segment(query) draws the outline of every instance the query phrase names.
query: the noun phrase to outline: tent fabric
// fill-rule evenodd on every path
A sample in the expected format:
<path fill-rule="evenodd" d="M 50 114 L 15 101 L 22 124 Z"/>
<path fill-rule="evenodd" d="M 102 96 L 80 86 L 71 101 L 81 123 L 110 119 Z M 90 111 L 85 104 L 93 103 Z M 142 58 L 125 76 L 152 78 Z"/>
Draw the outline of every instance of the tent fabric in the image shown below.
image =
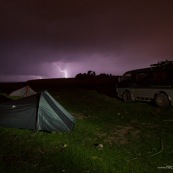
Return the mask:
<path fill-rule="evenodd" d="M 31 88 L 31 87 L 27 85 L 27 86 L 24 87 L 14 91 L 8 95 L 11 96 L 18 96 L 25 97 L 30 96 L 36 94 L 38 94 L 32 89 Z"/>
<path fill-rule="evenodd" d="M 44 91 L 42 93 L 27 97 L 17 100 L 8 102 L 6 103 L 0 104 L 0 126 L 6 127 L 17 128 L 48 131 L 59 131 L 70 132 L 74 126 L 75 122 L 75 118 L 60 105 L 48 92 Z"/>

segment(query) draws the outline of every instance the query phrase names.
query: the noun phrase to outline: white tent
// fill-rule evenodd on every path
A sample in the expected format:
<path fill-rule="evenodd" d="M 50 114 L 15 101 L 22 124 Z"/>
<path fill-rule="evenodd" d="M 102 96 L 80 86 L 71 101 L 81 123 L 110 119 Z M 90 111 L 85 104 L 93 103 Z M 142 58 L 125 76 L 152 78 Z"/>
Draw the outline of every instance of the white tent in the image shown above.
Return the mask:
<path fill-rule="evenodd" d="M 9 94 L 9 96 L 18 96 L 25 97 L 37 94 L 36 92 L 27 85 L 27 86 L 24 87 L 12 92 L 12 93 Z"/>

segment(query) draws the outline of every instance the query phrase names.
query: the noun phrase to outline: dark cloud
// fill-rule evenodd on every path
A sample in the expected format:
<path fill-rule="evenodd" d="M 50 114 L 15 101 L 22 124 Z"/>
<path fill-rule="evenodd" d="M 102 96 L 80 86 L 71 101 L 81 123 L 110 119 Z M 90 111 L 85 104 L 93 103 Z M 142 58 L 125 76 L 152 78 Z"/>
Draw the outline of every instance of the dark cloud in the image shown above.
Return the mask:
<path fill-rule="evenodd" d="M 120 74 L 129 69 L 144 67 L 165 59 L 172 60 L 173 52 L 172 46 L 173 44 L 173 1 L 169 0 L 147 0 L 143 1 L 133 0 L 110 0 L 106 1 L 82 0 L 65 0 L 61 1 L 51 0 L 15 0 L 1 0 L 0 5 L 0 20 L 1 24 L 0 33 L 0 58 L 2 63 L 0 63 L 0 74 L 17 74 L 24 75 L 57 76 L 52 74 L 57 70 L 46 70 L 51 68 L 53 63 L 63 64 L 63 68 L 69 67 L 69 70 L 72 76 L 85 70 L 95 70 L 99 73 L 104 72 L 116 74 Z M 45 64 L 49 67 L 45 69 Z"/>

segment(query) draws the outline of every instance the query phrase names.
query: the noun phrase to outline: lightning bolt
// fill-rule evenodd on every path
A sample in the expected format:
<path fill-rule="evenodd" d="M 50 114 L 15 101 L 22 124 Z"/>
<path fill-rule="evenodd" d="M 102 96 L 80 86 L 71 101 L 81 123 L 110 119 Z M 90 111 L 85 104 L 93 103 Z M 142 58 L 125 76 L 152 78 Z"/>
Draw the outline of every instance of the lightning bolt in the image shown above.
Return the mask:
<path fill-rule="evenodd" d="M 65 70 L 61 70 L 61 68 L 57 65 L 55 64 L 57 68 L 58 68 L 61 73 L 64 73 L 64 77 L 67 78 L 68 78 L 68 75 L 67 70 L 63 69 Z"/>

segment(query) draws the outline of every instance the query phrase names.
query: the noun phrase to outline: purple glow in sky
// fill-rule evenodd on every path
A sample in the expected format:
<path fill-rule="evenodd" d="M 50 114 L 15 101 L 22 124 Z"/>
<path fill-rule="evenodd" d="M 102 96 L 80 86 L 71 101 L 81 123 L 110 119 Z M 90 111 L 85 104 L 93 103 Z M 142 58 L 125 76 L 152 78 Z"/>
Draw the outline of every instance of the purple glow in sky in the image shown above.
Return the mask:
<path fill-rule="evenodd" d="M 90 70 L 94 71 L 98 74 L 103 73 L 117 75 L 122 75 L 125 71 L 137 68 L 147 67 L 151 64 L 166 60 L 173 60 L 173 51 L 172 47 L 173 43 L 173 0 L 109 0 L 105 1 L 99 0 L 66 0 L 62 1 L 54 0 L 0 0 L 0 20 L 1 24 L 0 31 L 0 81 L 23 81 L 31 79 L 44 78 L 64 78 L 66 74 L 61 72 L 55 65 L 56 64 L 63 70 L 67 70 L 68 77 L 74 77 L 79 73 L 86 73 Z"/>

